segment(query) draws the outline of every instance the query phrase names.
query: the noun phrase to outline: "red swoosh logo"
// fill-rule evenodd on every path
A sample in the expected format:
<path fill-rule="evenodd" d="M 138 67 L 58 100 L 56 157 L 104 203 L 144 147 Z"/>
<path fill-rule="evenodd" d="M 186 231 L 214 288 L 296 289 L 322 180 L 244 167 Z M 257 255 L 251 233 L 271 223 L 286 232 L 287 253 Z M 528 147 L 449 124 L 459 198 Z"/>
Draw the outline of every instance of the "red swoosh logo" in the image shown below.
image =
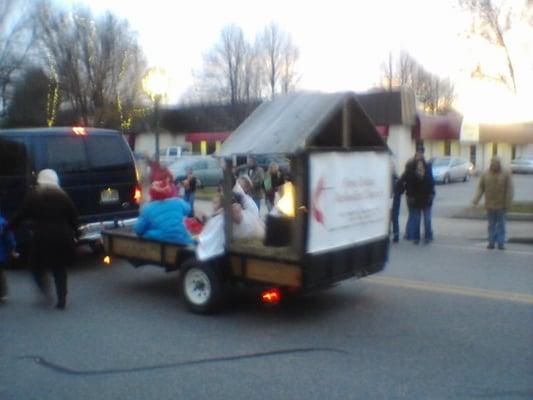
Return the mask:
<path fill-rule="evenodd" d="M 323 213 L 317 206 L 319 199 L 321 196 L 325 188 L 324 184 L 324 180 L 322 176 L 319 180 L 315 189 L 312 196 L 312 214 L 316 221 L 324 225 L 324 217 Z"/>

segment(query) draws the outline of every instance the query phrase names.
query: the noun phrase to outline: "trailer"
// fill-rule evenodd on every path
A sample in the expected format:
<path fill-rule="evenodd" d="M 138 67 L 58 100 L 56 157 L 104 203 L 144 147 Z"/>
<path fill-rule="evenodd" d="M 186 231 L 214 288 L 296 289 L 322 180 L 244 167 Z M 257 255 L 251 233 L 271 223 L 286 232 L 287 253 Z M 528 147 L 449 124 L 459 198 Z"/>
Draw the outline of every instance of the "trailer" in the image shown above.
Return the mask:
<path fill-rule="evenodd" d="M 107 256 L 127 259 L 135 265 L 150 264 L 160 265 L 168 271 L 179 270 L 181 287 L 186 305 L 195 313 L 209 313 L 218 309 L 227 286 L 236 282 L 265 288 L 264 299 L 276 301 L 285 290 L 294 293 L 306 293 L 354 277 L 358 278 L 377 273 L 385 268 L 389 247 L 389 208 L 391 193 L 391 162 L 388 147 L 358 103 L 354 93 L 338 93 L 332 94 L 306 93 L 282 97 L 261 105 L 223 144 L 217 156 L 225 160 L 224 177 L 224 220 L 225 250 L 223 255 L 212 260 L 200 261 L 196 258 L 194 246 L 185 246 L 139 238 L 133 232 L 121 229 L 103 231 L 104 243 Z M 290 182 L 279 201 L 279 213 L 266 215 L 266 232 L 264 240 L 234 239 L 231 219 L 231 197 L 234 179 L 233 162 L 238 157 L 280 153 L 290 160 Z"/>

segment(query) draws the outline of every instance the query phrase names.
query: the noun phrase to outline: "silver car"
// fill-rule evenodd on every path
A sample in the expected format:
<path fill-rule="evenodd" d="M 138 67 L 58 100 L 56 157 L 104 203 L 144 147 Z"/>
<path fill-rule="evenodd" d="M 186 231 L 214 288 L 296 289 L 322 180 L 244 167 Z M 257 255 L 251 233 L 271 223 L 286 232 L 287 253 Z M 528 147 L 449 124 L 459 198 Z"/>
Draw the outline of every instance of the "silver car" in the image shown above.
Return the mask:
<path fill-rule="evenodd" d="M 512 160 L 510 165 L 511 167 L 511 171 L 514 173 L 533 173 L 533 156 L 527 156 L 523 157 L 520 157 L 513 160 Z"/>
<path fill-rule="evenodd" d="M 223 172 L 219 160 L 218 160 L 211 156 L 183 156 L 177 161 L 169 165 L 168 168 L 176 181 L 180 181 L 184 180 L 187 174 L 187 169 L 191 168 L 198 180 L 198 187 L 218 186 L 223 178 Z"/>
<path fill-rule="evenodd" d="M 453 181 L 468 181 L 473 172 L 474 168 L 472 163 L 465 159 L 460 157 L 445 156 L 443 157 L 436 157 L 431 160 L 432 171 L 435 182 L 446 184 Z"/>

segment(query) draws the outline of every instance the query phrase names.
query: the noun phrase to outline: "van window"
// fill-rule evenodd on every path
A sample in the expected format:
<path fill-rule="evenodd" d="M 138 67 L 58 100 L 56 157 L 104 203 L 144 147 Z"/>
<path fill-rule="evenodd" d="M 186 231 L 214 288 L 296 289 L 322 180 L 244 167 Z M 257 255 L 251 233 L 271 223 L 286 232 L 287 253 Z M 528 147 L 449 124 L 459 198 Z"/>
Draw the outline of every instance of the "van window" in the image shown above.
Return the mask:
<path fill-rule="evenodd" d="M 27 164 L 27 153 L 23 138 L 0 138 L 0 176 L 10 176 L 23 175 L 25 172 L 25 168 Z"/>
<path fill-rule="evenodd" d="M 80 137 L 60 136 L 51 136 L 46 139 L 48 140 L 43 140 L 45 158 L 47 167 L 55 170 L 59 172 L 73 173 L 87 170 L 87 159 L 83 141 Z"/>
<path fill-rule="evenodd" d="M 131 167 L 131 161 L 127 147 L 121 137 L 115 136 L 86 136 L 89 159 L 92 169 L 126 169 Z"/>

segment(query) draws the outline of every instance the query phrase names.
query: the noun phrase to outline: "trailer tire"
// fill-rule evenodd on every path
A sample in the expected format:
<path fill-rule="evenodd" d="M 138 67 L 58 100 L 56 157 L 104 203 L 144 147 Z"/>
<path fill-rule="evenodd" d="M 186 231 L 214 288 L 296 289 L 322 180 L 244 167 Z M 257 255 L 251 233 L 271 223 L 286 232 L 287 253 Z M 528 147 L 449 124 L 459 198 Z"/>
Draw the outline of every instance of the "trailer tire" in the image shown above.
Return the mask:
<path fill-rule="evenodd" d="M 183 264 L 180 276 L 180 285 L 187 308 L 195 313 L 202 314 L 210 314 L 219 310 L 222 300 L 223 289 L 221 280 L 215 269 L 217 266 L 207 262 L 199 262 L 196 260 L 190 260 Z"/>

